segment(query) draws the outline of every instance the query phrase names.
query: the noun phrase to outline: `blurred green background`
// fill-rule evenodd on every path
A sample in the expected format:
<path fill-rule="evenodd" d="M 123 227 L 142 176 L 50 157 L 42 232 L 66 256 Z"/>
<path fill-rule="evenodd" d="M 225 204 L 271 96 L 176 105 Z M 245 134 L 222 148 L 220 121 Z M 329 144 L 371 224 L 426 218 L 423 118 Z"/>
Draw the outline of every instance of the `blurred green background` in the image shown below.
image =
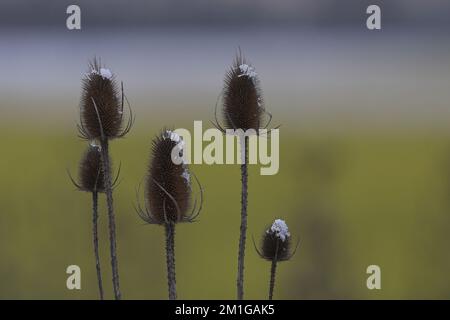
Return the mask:
<path fill-rule="evenodd" d="M 0 5 L 0 112 L 0 299 L 94 299 L 98 298 L 91 232 L 91 195 L 76 191 L 66 173 L 67 168 L 76 176 L 79 161 L 87 144 L 77 138 L 76 126 L 82 78 L 89 60 L 96 56 L 122 80 L 137 122 L 128 137 L 110 143 L 114 165 L 122 164 L 121 182 L 115 193 L 120 280 L 123 299 L 167 299 L 163 229 L 143 224 L 134 210 L 136 188 L 143 179 L 148 165 L 151 139 L 163 127 L 192 129 L 193 120 L 202 120 L 205 130 L 214 116 L 214 105 L 223 85 L 223 78 L 239 47 L 259 73 L 266 106 L 274 116 L 273 125 L 280 125 L 280 172 L 274 176 L 260 176 L 258 166 L 251 166 L 249 180 L 249 223 L 245 272 L 245 298 L 264 300 L 267 296 L 270 264 L 257 256 L 252 244 L 275 218 L 285 219 L 295 240 L 300 238 L 300 246 L 293 260 L 279 264 L 275 294 L 275 299 L 391 299 L 449 299 L 450 241 L 450 28 L 449 5 L 437 0 L 426 1 L 396 0 L 382 5 L 382 31 L 368 31 L 365 25 L 367 1 L 302 0 L 246 1 L 246 5 L 233 1 L 190 1 L 189 7 L 179 0 L 124 3 L 120 1 L 79 1 L 82 11 L 82 31 L 68 31 L 65 26 L 67 1 L 41 2 L 38 7 L 28 0 L 4 0 Z M 240 171 L 238 165 L 192 165 L 205 189 L 205 204 L 198 223 L 178 225 L 176 237 L 176 257 L 178 296 L 182 299 L 235 299 L 240 210 Z M 100 196 L 101 256 L 107 298 L 112 298 L 105 198 Z M 66 289 L 66 267 L 75 263 L 82 269 L 82 291 Z M 366 289 L 366 268 L 373 264 L 381 266 L 381 290 Z"/>
<path fill-rule="evenodd" d="M 274 218 L 285 218 L 295 239 L 300 238 L 300 246 L 294 259 L 280 264 L 275 298 L 294 299 L 323 298 L 447 298 L 450 290 L 446 275 L 450 267 L 450 256 L 446 250 L 449 239 L 450 148 L 448 139 L 436 134 L 375 132 L 327 134 L 297 134 L 287 129 L 281 131 L 281 168 L 276 176 L 260 176 L 257 166 L 251 168 L 249 188 L 249 239 L 253 236 L 258 240 L 261 233 Z M 1 242 L 2 261 L 0 268 L 2 298 L 97 298 L 97 290 L 91 239 L 90 195 L 75 191 L 66 174 L 66 167 L 74 173 L 85 144 L 75 138 L 75 128 L 68 129 L 32 128 L 21 129 L 2 126 L 2 137 L 8 137 L 3 149 L 15 151 L 3 153 L 0 164 L 1 184 Z M 176 239 L 177 284 L 180 298 L 191 299 L 235 298 L 236 259 L 239 223 L 239 167 L 234 165 L 217 166 L 195 165 L 191 168 L 197 174 L 205 189 L 205 205 L 198 223 L 178 225 Z M 163 228 L 144 224 L 133 210 L 136 189 L 144 174 L 148 161 L 150 141 L 158 125 L 148 125 L 149 129 L 143 130 L 143 120 L 138 115 L 136 129 L 127 138 L 112 142 L 112 155 L 115 163 L 121 162 L 123 180 L 115 192 L 120 274 L 123 297 L 127 299 L 166 299 L 166 284 Z M 246 278 L 246 298 L 266 299 L 270 264 L 258 258 L 250 239 L 247 243 Z M 104 283 L 111 299 L 110 273 L 104 200 L 102 196 L 100 208 L 102 265 L 104 272 Z M 82 291 L 68 291 L 65 286 L 65 268 L 72 263 L 82 268 Z M 365 287 L 367 265 L 378 264 L 382 271 L 382 291 L 370 291 Z"/>

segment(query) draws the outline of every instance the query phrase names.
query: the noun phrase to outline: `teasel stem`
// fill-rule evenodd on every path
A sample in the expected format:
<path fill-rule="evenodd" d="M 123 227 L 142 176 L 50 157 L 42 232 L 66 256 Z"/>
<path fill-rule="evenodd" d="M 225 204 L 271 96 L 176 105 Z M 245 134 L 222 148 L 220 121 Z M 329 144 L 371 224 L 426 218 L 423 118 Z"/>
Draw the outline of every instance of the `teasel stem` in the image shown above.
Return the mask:
<path fill-rule="evenodd" d="M 272 300 L 273 298 L 273 293 L 275 284 L 276 272 L 277 264 L 278 260 L 279 240 L 277 240 L 276 245 L 275 255 L 273 259 L 272 259 L 270 275 L 269 294 L 269 300 Z"/>
<path fill-rule="evenodd" d="M 98 284 L 100 299 L 103 300 L 104 298 L 101 270 L 99 253 L 98 240 L 98 193 L 99 192 L 96 191 L 92 192 L 93 212 L 93 237 L 94 251 L 96 266 L 96 268 Z"/>
<path fill-rule="evenodd" d="M 174 243 L 175 237 L 175 223 L 171 221 L 167 221 L 165 224 L 166 242 L 166 252 L 167 270 L 168 286 L 169 296 L 169 300 L 177 300 L 176 285 L 175 261 L 175 247 Z"/>
<path fill-rule="evenodd" d="M 244 300 L 244 269 L 245 247 L 246 243 L 247 221 L 248 185 L 248 137 L 246 136 L 241 138 L 241 149 L 244 154 L 243 158 L 243 162 L 241 165 L 241 180 L 242 184 L 241 195 L 241 214 L 240 237 L 239 241 L 238 262 L 237 290 L 237 296 L 238 300 Z"/>
<path fill-rule="evenodd" d="M 109 158 L 109 146 L 108 139 L 104 136 L 101 140 L 101 150 L 103 167 L 104 171 L 105 187 L 105 191 L 107 200 L 107 204 L 109 225 L 110 254 L 111 258 L 112 274 L 112 279 L 115 299 L 120 301 L 121 297 L 119 282 L 118 264 L 117 259 L 116 231 L 114 210 L 113 203 L 112 187 L 111 172 L 111 168 Z"/>

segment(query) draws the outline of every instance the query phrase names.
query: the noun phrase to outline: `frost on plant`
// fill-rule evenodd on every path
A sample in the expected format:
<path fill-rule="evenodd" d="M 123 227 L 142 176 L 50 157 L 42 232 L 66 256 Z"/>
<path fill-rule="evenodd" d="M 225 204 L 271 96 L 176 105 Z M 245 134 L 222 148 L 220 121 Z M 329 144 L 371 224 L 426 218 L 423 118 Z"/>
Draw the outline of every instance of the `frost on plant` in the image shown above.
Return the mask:
<path fill-rule="evenodd" d="M 93 139 L 89 141 L 89 145 L 94 148 L 97 148 L 99 152 L 100 150 L 101 152 L 101 146 L 99 142 L 95 139 Z"/>
<path fill-rule="evenodd" d="M 257 73 L 255 72 L 255 68 L 246 64 L 241 64 L 239 67 L 239 69 L 241 73 L 239 76 L 239 77 L 246 76 L 252 79 L 254 79 L 257 77 Z"/>
<path fill-rule="evenodd" d="M 271 232 L 272 233 L 277 237 L 283 241 L 284 241 L 291 236 L 288 230 L 288 227 L 284 220 L 278 219 L 276 219 L 273 223 L 270 229 L 271 230 L 267 230 L 267 233 Z"/>
<path fill-rule="evenodd" d="M 100 75 L 105 79 L 111 80 L 112 76 L 112 72 L 108 69 L 104 68 L 100 68 Z"/>
<path fill-rule="evenodd" d="M 185 167 L 183 172 L 181 176 L 185 179 L 187 185 L 190 185 L 190 174 L 187 168 L 188 167 Z"/>
<path fill-rule="evenodd" d="M 170 130 L 166 130 L 163 136 L 166 139 L 170 139 L 172 141 L 177 143 L 182 142 L 182 138 L 176 133 Z"/>
<path fill-rule="evenodd" d="M 104 79 L 111 80 L 112 78 L 112 71 L 111 73 L 110 69 L 104 68 L 100 68 L 100 69 L 98 72 L 96 69 L 92 69 L 90 73 L 92 75 L 99 75 Z"/>
<path fill-rule="evenodd" d="M 172 160 L 175 164 L 181 164 L 185 165 L 185 160 L 183 156 L 183 151 L 185 144 L 181 136 L 178 134 L 170 130 L 166 130 L 163 134 L 163 138 L 165 139 L 169 139 L 174 142 L 176 143 L 175 150 L 174 148 L 175 154 L 176 155 L 172 154 L 173 157 Z M 190 179 L 186 179 L 184 175 L 183 177 L 189 182 L 189 180 Z M 189 178 L 189 173 L 187 173 L 187 177 Z"/>

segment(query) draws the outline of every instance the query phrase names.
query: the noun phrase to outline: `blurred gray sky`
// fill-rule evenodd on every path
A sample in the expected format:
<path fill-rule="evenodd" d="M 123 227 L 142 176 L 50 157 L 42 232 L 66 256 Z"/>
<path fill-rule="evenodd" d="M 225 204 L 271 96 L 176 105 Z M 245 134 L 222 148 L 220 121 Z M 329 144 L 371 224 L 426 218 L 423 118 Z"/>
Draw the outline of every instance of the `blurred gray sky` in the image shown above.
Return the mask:
<path fill-rule="evenodd" d="M 136 27 L 162 25 L 162 26 L 193 25 L 234 26 L 267 24 L 294 25 L 309 25 L 313 27 L 348 26 L 359 24 L 366 17 L 362 14 L 369 4 L 377 4 L 381 6 L 384 22 L 390 25 L 412 27 L 436 26 L 450 28 L 450 0 L 391 0 L 387 1 L 373 0 L 237 0 L 137 0 L 133 1 L 117 0 L 40 1 L 36 0 L 1 0 L 0 5 L 0 25 L 4 27 L 45 26 L 58 26 L 65 21 L 65 8 L 70 4 L 78 4 L 82 9 L 84 26 L 89 28 L 94 27 Z"/>
<path fill-rule="evenodd" d="M 327 0 L 226 0 L 84 1 L 46 1 L 2 0 L 0 4 L 0 71 L 0 108 L 3 122 L 9 118 L 47 120 L 49 114 L 60 117 L 71 124 L 77 118 L 80 92 L 80 81 L 87 68 L 87 61 L 96 55 L 124 81 L 126 91 L 137 114 L 156 111 L 185 118 L 186 111 L 190 113 L 189 119 L 201 119 L 206 114 L 213 114 L 213 108 L 223 85 L 223 77 L 240 46 L 261 77 L 267 110 L 276 110 L 277 118 L 285 124 L 292 122 L 307 125 L 322 122 L 326 125 L 340 121 L 362 126 L 372 122 L 396 126 L 400 122 L 448 128 L 450 91 L 450 0 L 389 0 L 382 3 L 382 31 L 370 31 L 365 28 L 366 7 L 381 1 L 353 0 L 349 1 Z M 82 9 L 82 31 L 68 31 L 65 25 L 67 4 L 78 3 Z"/>

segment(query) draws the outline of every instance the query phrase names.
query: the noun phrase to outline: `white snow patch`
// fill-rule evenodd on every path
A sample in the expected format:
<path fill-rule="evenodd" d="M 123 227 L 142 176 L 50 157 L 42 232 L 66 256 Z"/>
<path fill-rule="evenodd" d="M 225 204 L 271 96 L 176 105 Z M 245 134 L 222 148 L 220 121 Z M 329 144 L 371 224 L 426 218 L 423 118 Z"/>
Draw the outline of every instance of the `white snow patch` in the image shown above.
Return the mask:
<path fill-rule="evenodd" d="M 111 80 L 112 78 L 112 71 L 111 73 L 110 69 L 102 68 L 101 67 L 99 71 L 95 70 L 97 69 L 92 69 L 90 73 L 90 75 L 98 75 L 102 76 L 103 79 Z"/>
<path fill-rule="evenodd" d="M 255 68 L 246 64 L 241 64 L 239 67 L 241 74 L 237 77 L 247 76 L 252 79 L 254 79 L 257 77 L 257 73 L 255 72 Z"/>
<path fill-rule="evenodd" d="M 89 141 L 89 145 L 94 148 L 97 148 L 100 152 L 101 148 L 101 147 L 98 141 L 94 139 Z"/>
<path fill-rule="evenodd" d="M 284 220 L 278 219 L 276 219 L 273 223 L 271 227 L 267 232 L 269 232 L 269 231 L 275 234 L 275 236 L 282 240 L 283 242 L 288 238 L 290 237 L 290 234 L 288 230 L 288 227 Z"/>
<path fill-rule="evenodd" d="M 174 142 L 178 143 L 180 142 L 184 143 L 181 137 L 176 133 L 172 131 L 168 130 L 166 130 L 164 136 L 164 138 L 169 139 Z"/>
<path fill-rule="evenodd" d="M 110 69 L 102 68 L 100 68 L 100 75 L 105 79 L 111 80 L 112 76 L 112 71 L 111 73 Z"/>
<path fill-rule="evenodd" d="M 93 75 L 98 75 L 99 74 L 97 70 L 93 69 L 92 69 L 90 73 L 87 74 L 87 76 L 90 80 L 90 76 Z"/>
<path fill-rule="evenodd" d="M 190 174 L 187 168 L 188 167 L 185 167 L 183 172 L 181 176 L 183 178 L 184 178 L 188 186 L 189 184 L 190 186 Z"/>

